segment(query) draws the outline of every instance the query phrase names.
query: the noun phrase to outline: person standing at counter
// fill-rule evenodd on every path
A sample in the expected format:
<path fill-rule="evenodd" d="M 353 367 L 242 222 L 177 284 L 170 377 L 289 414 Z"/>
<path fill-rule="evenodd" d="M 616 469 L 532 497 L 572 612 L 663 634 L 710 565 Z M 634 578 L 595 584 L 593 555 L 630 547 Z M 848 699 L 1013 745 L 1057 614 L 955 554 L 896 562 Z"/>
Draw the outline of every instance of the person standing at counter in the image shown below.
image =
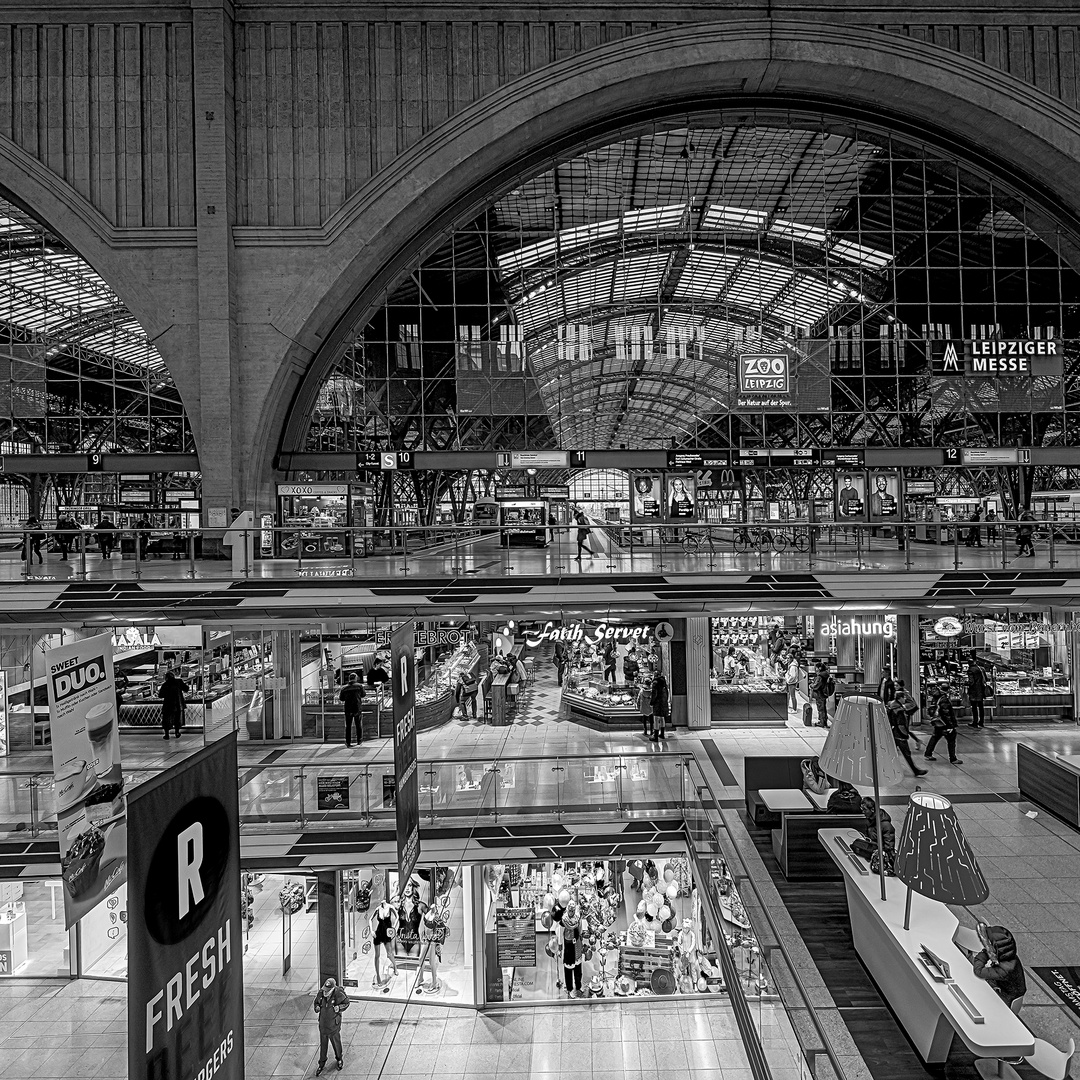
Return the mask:
<path fill-rule="evenodd" d="M 364 690 L 355 672 L 350 672 L 347 683 L 339 692 L 339 700 L 343 703 L 344 711 L 345 743 L 347 747 L 351 748 L 351 738 L 352 726 L 355 722 L 357 745 L 361 745 L 363 741 L 361 710 L 362 703 L 364 696 Z"/>
<path fill-rule="evenodd" d="M 368 685 L 374 689 L 389 681 L 389 675 L 386 670 L 380 663 L 375 663 L 369 670 L 366 677 Z"/>
<path fill-rule="evenodd" d="M 479 688 L 476 678 L 470 671 L 465 670 L 461 672 L 455 692 L 455 700 L 461 711 L 461 719 L 467 719 L 470 706 L 473 720 L 477 718 L 477 699 Z"/>
<path fill-rule="evenodd" d="M 971 708 L 972 718 L 970 726 L 974 728 L 983 728 L 985 720 L 985 710 L 984 703 L 986 696 L 986 680 L 985 673 L 980 665 L 972 659 L 968 667 L 967 674 L 967 695 Z"/>
<path fill-rule="evenodd" d="M 186 704 L 185 695 L 188 691 L 186 684 L 181 680 L 176 678 L 171 668 L 166 674 L 161 687 L 162 709 L 162 726 L 164 730 L 164 739 L 168 741 L 170 726 L 174 731 L 177 739 L 181 736 L 181 732 Z"/>
<path fill-rule="evenodd" d="M 565 643 L 561 641 L 557 641 L 554 647 L 554 651 L 552 661 L 556 669 L 557 679 L 557 685 L 561 688 L 568 665 L 568 660 L 567 651 Z"/>

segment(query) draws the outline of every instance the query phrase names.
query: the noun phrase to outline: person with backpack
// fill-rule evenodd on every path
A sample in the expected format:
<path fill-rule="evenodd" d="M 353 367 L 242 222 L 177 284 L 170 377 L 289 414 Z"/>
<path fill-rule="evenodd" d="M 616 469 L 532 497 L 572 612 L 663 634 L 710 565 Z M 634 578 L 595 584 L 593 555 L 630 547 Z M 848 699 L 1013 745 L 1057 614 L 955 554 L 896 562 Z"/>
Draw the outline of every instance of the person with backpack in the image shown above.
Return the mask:
<path fill-rule="evenodd" d="M 940 740 L 944 737 L 948 749 L 950 764 L 959 765 L 964 762 L 956 756 L 956 720 L 953 706 L 948 696 L 947 688 L 941 688 L 931 714 L 933 733 L 927 745 L 924 757 L 928 760 L 936 760 L 933 752 Z"/>
<path fill-rule="evenodd" d="M 478 682 L 472 672 L 466 670 L 461 673 L 455 692 L 455 700 L 461 711 L 461 719 L 468 719 L 468 713 L 470 705 L 473 720 L 477 718 L 477 698 L 479 690 Z"/>
<path fill-rule="evenodd" d="M 349 674 L 347 682 L 341 689 L 339 693 L 339 699 L 344 706 L 345 745 L 351 749 L 351 735 L 354 723 L 358 745 L 362 744 L 363 740 L 361 712 L 361 708 L 364 695 L 364 689 L 355 671 Z"/>
<path fill-rule="evenodd" d="M 927 770 L 919 769 L 913 760 L 909 744 L 911 736 L 908 726 L 907 715 L 898 695 L 886 704 L 886 711 L 897 750 L 905 760 L 911 768 L 914 775 L 919 776 L 925 775 Z"/>
<path fill-rule="evenodd" d="M 824 728 L 828 728 L 827 705 L 827 700 L 835 691 L 835 681 L 826 664 L 822 660 L 818 664 L 809 686 L 811 697 L 815 706 L 818 720 L 815 725 Z"/>
<path fill-rule="evenodd" d="M 967 695 L 971 707 L 972 719 L 970 724 L 972 728 L 984 728 L 985 718 L 986 678 L 984 669 L 973 659 L 967 668 Z"/>
<path fill-rule="evenodd" d="M 344 990 L 337 986 L 336 980 L 331 977 L 326 980 L 314 999 L 313 1008 L 318 1017 L 320 1042 L 320 1055 L 316 1073 L 316 1077 L 321 1074 L 326 1065 L 328 1048 L 328 1044 L 333 1047 L 336 1059 L 336 1068 L 340 1071 L 343 1067 L 343 1050 L 340 1036 L 341 1022 L 341 1015 L 349 1006 L 351 1002 Z"/>

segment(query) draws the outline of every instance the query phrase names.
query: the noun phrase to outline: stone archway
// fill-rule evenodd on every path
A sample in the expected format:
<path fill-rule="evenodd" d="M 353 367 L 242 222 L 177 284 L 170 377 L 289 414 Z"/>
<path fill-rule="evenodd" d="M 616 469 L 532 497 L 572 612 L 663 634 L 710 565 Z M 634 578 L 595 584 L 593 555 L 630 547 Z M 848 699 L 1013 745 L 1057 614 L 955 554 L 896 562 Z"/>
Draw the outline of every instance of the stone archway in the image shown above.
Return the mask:
<path fill-rule="evenodd" d="M 267 396 L 256 437 L 252 480 L 266 479 L 274 450 L 296 449 L 318 385 L 343 337 L 413 256 L 453 221 L 478 209 L 490 194 L 554 156 L 596 141 L 629 123 L 720 106 L 779 103 L 876 118 L 879 124 L 946 142 L 951 150 L 1009 178 L 1025 196 L 1046 209 L 1048 222 L 1062 230 L 1063 250 L 1072 258 L 1080 254 L 1080 115 L 1043 92 L 957 53 L 877 30 L 794 22 L 755 22 L 736 26 L 686 27 L 637 37 L 562 61 L 507 86 L 452 119 L 379 174 L 326 227 L 329 257 L 295 297 L 282 322 L 295 328 L 294 341 Z"/>

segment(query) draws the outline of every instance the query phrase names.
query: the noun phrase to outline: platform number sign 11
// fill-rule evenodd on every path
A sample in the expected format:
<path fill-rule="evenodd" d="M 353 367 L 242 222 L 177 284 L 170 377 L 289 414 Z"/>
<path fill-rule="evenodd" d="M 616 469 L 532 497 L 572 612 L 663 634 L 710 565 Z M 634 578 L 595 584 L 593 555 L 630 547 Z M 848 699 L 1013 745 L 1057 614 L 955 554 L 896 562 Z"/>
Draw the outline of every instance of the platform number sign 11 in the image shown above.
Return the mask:
<path fill-rule="evenodd" d="M 768 395 L 785 394 L 790 392 L 790 359 L 785 353 L 747 353 L 739 355 L 739 393 L 744 394 L 764 394 Z"/>

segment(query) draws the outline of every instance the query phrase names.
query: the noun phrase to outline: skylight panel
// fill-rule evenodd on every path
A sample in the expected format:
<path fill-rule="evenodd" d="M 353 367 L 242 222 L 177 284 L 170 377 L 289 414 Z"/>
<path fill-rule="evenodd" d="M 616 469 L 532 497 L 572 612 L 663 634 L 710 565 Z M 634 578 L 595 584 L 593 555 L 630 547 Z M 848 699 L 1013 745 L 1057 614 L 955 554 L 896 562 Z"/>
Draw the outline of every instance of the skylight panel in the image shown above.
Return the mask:
<path fill-rule="evenodd" d="M 757 231 L 763 228 L 768 218 L 767 213 L 734 206 L 718 205 L 709 205 L 702 223 L 702 229 L 709 229 L 739 231 Z"/>

